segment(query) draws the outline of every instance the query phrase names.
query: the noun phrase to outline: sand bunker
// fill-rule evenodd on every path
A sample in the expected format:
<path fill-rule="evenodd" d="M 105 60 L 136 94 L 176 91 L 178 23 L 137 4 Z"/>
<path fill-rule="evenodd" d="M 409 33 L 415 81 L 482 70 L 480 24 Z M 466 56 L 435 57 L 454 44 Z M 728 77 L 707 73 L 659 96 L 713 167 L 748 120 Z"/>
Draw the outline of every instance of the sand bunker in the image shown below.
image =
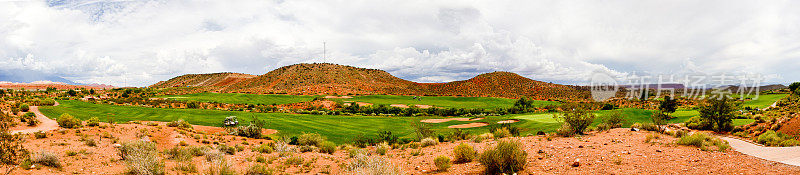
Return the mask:
<path fill-rule="evenodd" d="M 449 128 L 469 128 L 480 127 L 489 125 L 488 123 L 484 122 L 475 122 L 477 123 L 462 124 L 458 125 L 453 125 L 447 127 Z"/>
<path fill-rule="evenodd" d="M 374 104 L 362 102 L 354 102 L 359 106 L 370 106 Z M 346 106 L 350 106 L 352 102 L 348 102 L 350 103 L 345 103 L 342 105 Z"/>
<path fill-rule="evenodd" d="M 501 124 L 513 123 L 518 122 L 520 121 L 517 119 L 511 119 L 509 120 L 499 121 L 496 123 Z"/>
<path fill-rule="evenodd" d="M 406 108 L 408 108 L 408 106 L 404 104 L 392 104 L 389 106 L 393 107 Z"/>
<path fill-rule="evenodd" d="M 476 118 L 472 119 L 468 118 L 446 118 L 444 119 L 428 119 L 422 120 L 419 122 L 428 123 L 441 123 L 451 121 L 475 121 L 485 119 L 483 118 Z"/>
<path fill-rule="evenodd" d="M 409 108 L 409 106 L 404 104 L 392 104 L 389 106 L 394 107 L 405 108 Z M 432 107 L 434 106 L 428 105 L 422 105 L 416 104 L 418 105 L 414 105 L 415 107 L 423 109 L 427 109 Z"/>
<path fill-rule="evenodd" d="M 336 99 L 345 99 L 352 98 L 354 97 L 348 96 L 326 96 L 323 98 Z"/>

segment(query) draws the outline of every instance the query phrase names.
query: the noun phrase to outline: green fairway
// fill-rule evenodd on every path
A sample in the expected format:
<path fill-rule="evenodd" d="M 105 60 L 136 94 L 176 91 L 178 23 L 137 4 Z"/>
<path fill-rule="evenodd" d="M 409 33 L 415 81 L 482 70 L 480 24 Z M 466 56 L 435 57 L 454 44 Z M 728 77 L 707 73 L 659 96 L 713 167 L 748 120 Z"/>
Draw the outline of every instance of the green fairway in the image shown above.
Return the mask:
<path fill-rule="evenodd" d="M 157 98 L 164 98 L 182 101 L 190 101 L 190 100 L 202 102 L 214 102 L 234 104 L 262 104 L 266 105 L 277 104 L 287 104 L 310 101 L 314 98 L 314 96 L 294 95 L 263 95 L 251 94 L 229 93 L 198 93 L 196 94 L 175 95 L 165 96 L 160 96 Z"/>
<path fill-rule="evenodd" d="M 364 102 L 368 103 L 389 105 L 393 104 L 416 105 L 429 105 L 437 107 L 454 108 L 481 108 L 485 109 L 504 108 L 512 107 L 516 101 L 516 99 L 497 98 L 489 97 L 462 97 L 440 96 L 422 96 L 420 100 L 412 98 L 413 96 L 378 95 L 368 95 L 366 96 L 353 96 L 353 98 L 341 99 L 330 99 L 332 100 L 341 102 L 346 101 Z M 560 103 L 551 101 L 537 101 L 539 100 L 533 102 L 535 106 L 556 105 Z"/>
<path fill-rule="evenodd" d="M 443 117 L 394 117 L 313 115 L 278 113 L 253 113 L 237 111 L 229 111 L 194 109 L 169 109 L 97 104 L 78 101 L 59 101 L 60 106 L 40 106 L 40 111 L 49 117 L 56 118 L 65 112 L 82 120 L 97 116 L 102 121 L 107 121 L 112 118 L 117 122 L 125 122 L 137 120 L 146 121 L 174 121 L 180 119 L 186 120 L 193 124 L 211 126 L 220 126 L 224 118 L 230 116 L 238 116 L 241 123 L 248 123 L 253 116 L 267 122 L 267 128 L 279 130 L 279 135 L 292 136 L 304 133 L 318 133 L 337 143 L 346 143 L 351 141 L 354 136 L 361 134 L 372 136 L 376 135 L 378 131 L 390 131 L 402 137 L 414 137 L 411 122 L 418 122 L 423 119 Z M 477 121 L 452 121 L 428 125 L 435 131 L 442 135 L 453 131 L 446 126 L 476 122 L 486 122 L 494 125 L 497 121 L 509 119 L 514 116 L 496 116 Z M 533 127 L 522 130 L 525 134 L 541 130 L 546 131 L 553 131 L 555 126 L 561 126 L 557 123 L 547 123 L 541 124 L 537 122 L 524 120 L 513 124 L 522 127 Z M 488 131 L 488 127 L 464 129 L 473 133 L 483 133 Z"/>
<path fill-rule="evenodd" d="M 733 119 L 733 121 L 732 125 L 735 126 L 740 126 L 749 124 L 755 121 L 754 119 Z"/>
<path fill-rule="evenodd" d="M 759 95 L 758 99 L 754 100 L 749 100 L 745 101 L 743 105 L 745 106 L 756 107 L 760 109 L 762 109 L 770 106 L 777 101 L 787 96 L 786 94 L 765 94 L 763 95 Z M 755 98 L 755 96 L 754 96 L 750 96 L 748 97 Z"/>
<path fill-rule="evenodd" d="M 107 121 L 112 118 L 117 122 L 126 122 L 135 120 L 146 121 L 174 121 L 180 119 L 186 120 L 193 124 L 211 126 L 220 126 L 223 119 L 229 116 L 238 116 L 241 124 L 248 123 L 253 116 L 266 121 L 267 128 L 279 130 L 279 136 L 294 136 L 304 133 L 318 133 L 337 143 L 350 143 L 354 136 L 361 134 L 368 136 L 374 136 L 380 131 L 391 131 L 401 137 L 410 138 L 415 136 L 411 124 L 424 119 L 439 118 L 444 117 L 402 117 L 314 115 L 279 113 L 252 113 L 248 112 L 195 109 L 169 109 L 99 104 L 77 101 L 59 101 L 60 106 L 41 106 L 40 111 L 49 117 L 55 118 L 64 113 L 68 113 L 80 119 L 85 120 L 96 116 L 102 121 Z M 523 135 L 534 134 L 538 131 L 553 132 L 562 125 L 554 119 L 552 113 L 539 113 L 537 114 L 515 114 L 500 116 L 493 116 L 477 121 L 452 121 L 427 124 L 438 134 L 446 135 L 454 130 L 446 127 L 453 125 L 464 124 L 476 122 L 484 122 L 494 125 L 500 120 L 517 119 L 521 121 L 511 124 L 520 128 Z M 650 122 L 651 110 L 625 108 L 627 109 L 618 109 L 627 121 L 622 126 L 627 127 L 636 122 L 643 123 Z M 679 111 L 672 114 L 678 118 L 668 121 L 672 123 L 683 122 L 692 116 L 697 115 L 697 111 Z M 489 126 L 464 129 L 466 131 L 477 134 L 488 132 Z M 611 111 L 596 111 L 597 117 L 593 125 L 599 124 L 602 120 L 604 115 Z"/>

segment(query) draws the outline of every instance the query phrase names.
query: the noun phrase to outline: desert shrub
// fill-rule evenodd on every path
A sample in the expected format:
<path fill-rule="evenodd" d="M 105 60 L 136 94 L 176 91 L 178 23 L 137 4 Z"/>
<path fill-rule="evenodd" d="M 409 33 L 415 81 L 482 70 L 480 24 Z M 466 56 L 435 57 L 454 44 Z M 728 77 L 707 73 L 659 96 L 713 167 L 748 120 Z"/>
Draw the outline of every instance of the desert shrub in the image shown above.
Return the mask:
<path fill-rule="evenodd" d="M 392 144 L 397 143 L 398 139 L 397 135 L 393 135 L 391 131 L 379 131 L 378 134 L 376 141 L 379 142 L 385 142 L 389 144 Z"/>
<path fill-rule="evenodd" d="M 361 134 L 357 135 L 353 138 L 353 145 L 358 146 L 356 147 L 364 148 L 368 146 L 372 145 L 376 143 L 376 140 L 368 137 Z"/>
<path fill-rule="evenodd" d="M 561 125 L 561 127 L 556 130 L 556 135 L 560 136 L 565 137 L 573 136 L 575 133 L 572 128 L 571 128 L 569 124 L 565 123 Z"/>
<path fill-rule="evenodd" d="M 492 133 L 485 133 L 480 135 L 479 135 L 474 138 L 473 141 L 473 142 L 478 143 L 482 142 L 483 140 L 490 139 L 494 137 Z"/>
<path fill-rule="evenodd" d="M 438 144 L 439 143 L 438 139 L 430 138 L 431 137 L 423 139 L 422 138 L 421 143 L 420 141 L 422 147 L 433 146 Z"/>
<path fill-rule="evenodd" d="M 69 150 L 64 153 L 68 156 L 74 156 L 78 154 L 77 152 L 70 150 Z"/>
<path fill-rule="evenodd" d="M 209 151 L 209 147 L 205 146 L 193 146 L 186 148 L 193 156 L 203 156 L 208 149 Z"/>
<path fill-rule="evenodd" d="M 291 157 L 287 159 L 286 158 L 285 164 L 288 165 L 301 165 L 303 162 L 304 161 L 302 157 L 296 156 L 292 156 L 294 157 Z"/>
<path fill-rule="evenodd" d="M 31 161 L 34 163 L 42 165 L 56 168 L 60 168 L 62 165 L 59 159 L 57 154 L 49 152 L 42 150 L 44 151 L 38 152 L 40 153 L 35 154 L 31 157 Z"/>
<path fill-rule="evenodd" d="M 197 173 L 198 171 L 198 169 L 196 165 L 191 162 L 184 162 L 182 163 L 178 163 L 175 167 L 174 169 L 180 171 L 188 173 Z"/>
<path fill-rule="evenodd" d="M 319 152 L 321 153 L 325 153 L 332 154 L 336 151 L 336 144 L 332 142 L 329 141 L 325 141 L 324 143 L 323 141 L 319 148 Z"/>
<path fill-rule="evenodd" d="M 11 165 L 21 163 L 25 158 L 29 157 L 28 150 L 23 147 L 22 144 L 24 141 L 23 135 L 17 134 L 11 134 L 9 130 L 13 123 L 13 118 L 7 115 L 3 112 L 0 112 L 0 164 L 7 165 Z"/>
<path fill-rule="evenodd" d="M 622 115 L 621 111 L 613 111 L 608 114 L 604 116 L 603 124 L 605 124 L 610 128 L 616 128 L 621 127 L 624 122 L 626 121 L 624 117 Z"/>
<path fill-rule="evenodd" d="M 266 144 L 261 144 L 261 145 L 254 147 L 252 150 L 256 152 L 268 154 L 273 152 L 275 150 L 272 147 Z"/>
<path fill-rule="evenodd" d="M 92 147 L 96 147 L 98 143 L 97 142 L 95 139 L 87 137 L 83 137 L 82 136 L 81 141 L 83 141 L 85 145 Z"/>
<path fill-rule="evenodd" d="M 676 142 L 677 144 L 697 147 L 704 151 L 709 150 L 708 146 L 714 146 L 720 151 L 724 151 L 730 148 L 727 142 L 723 140 L 709 136 L 703 133 L 694 133 L 696 134 L 686 135 L 680 138 Z"/>
<path fill-rule="evenodd" d="M 34 133 L 35 138 L 39 139 L 44 138 L 48 137 L 47 136 L 46 133 L 42 132 L 43 131 L 39 131 Z"/>
<path fill-rule="evenodd" d="M 387 143 L 383 142 L 383 143 L 378 144 L 376 148 L 376 153 L 380 155 L 385 155 L 387 151 L 391 148 Z"/>
<path fill-rule="evenodd" d="M 284 141 L 277 141 L 272 143 L 275 145 L 273 147 L 276 152 L 278 152 L 281 157 L 283 157 L 292 153 L 296 151 L 296 149 L 292 147 Z"/>
<path fill-rule="evenodd" d="M 523 170 L 527 162 L 526 161 L 527 153 L 523 150 L 522 150 L 519 142 L 507 141 L 500 141 L 496 147 L 490 148 L 483 152 L 480 156 L 479 160 L 485 167 L 484 174 L 512 174 L 517 172 Z"/>
<path fill-rule="evenodd" d="M 129 155 L 133 153 L 146 152 L 150 150 L 156 150 L 156 144 L 152 142 L 142 141 L 133 141 L 129 142 L 123 143 L 119 149 L 119 153 L 118 153 L 123 160 L 129 159 Z"/>
<path fill-rule="evenodd" d="M 353 172 L 352 174 L 367 175 L 398 175 L 405 174 L 401 169 L 395 166 L 387 159 L 382 157 L 376 156 L 368 156 L 363 152 L 359 152 L 352 156 L 354 158 L 347 164 L 346 169 Z"/>
<path fill-rule="evenodd" d="M 640 129 L 648 131 L 660 131 L 660 128 L 654 124 L 652 123 L 641 123 L 639 129 Z"/>
<path fill-rule="evenodd" d="M 266 167 L 266 166 L 258 164 L 256 164 L 249 167 L 246 172 L 245 175 L 271 175 L 274 173 Z"/>
<path fill-rule="evenodd" d="M 302 153 L 309 152 L 313 152 L 316 148 L 315 146 L 305 145 L 301 146 L 299 146 L 299 151 Z"/>
<path fill-rule="evenodd" d="M 654 134 L 650 133 L 652 134 L 648 134 L 646 137 L 644 142 L 646 143 L 650 143 L 652 140 L 657 139 L 655 140 L 660 139 L 660 136 L 658 134 Z"/>
<path fill-rule="evenodd" d="M 717 132 L 724 131 L 728 131 L 732 129 L 732 119 L 736 116 L 736 112 L 741 108 L 740 103 L 733 99 L 727 96 L 713 96 L 706 99 L 704 104 L 700 106 L 700 111 L 699 109 L 700 117 L 710 124 L 710 129 L 711 129 Z"/>
<path fill-rule="evenodd" d="M 65 113 L 61 115 L 58 117 L 57 122 L 61 128 L 78 128 L 82 127 L 82 122 L 78 119 L 70 115 L 70 114 Z"/>
<path fill-rule="evenodd" d="M 599 131 L 606 131 L 612 128 L 611 127 L 611 126 L 605 123 L 602 123 L 598 124 L 596 128 L 598 132 Z"/>
<path fill-rule="evenodd" d="M 240 126 L 236 127 L 235 133 L 232 133 L 232 135 L 236 135 L 251 138 L 255 138 L 257 139 L 262 137 L 261 132 L 261 128 L 251 123 L 252 124 L 250 124 L 246 126 Z"/>
<path fill-rule="evenodd" d="M 350 158 L 355 158 L 357 155 L 362 154 L 368 154 L 362 149 L 354 149 L 356 148 L 348 150 L 348 154 Z"/>
<path fill-rule="evenodd" d="M 204 152 L 204 158 L 208 161 L 212 161 L 222 159 L 224 159 L 224 153 L 218 150 L 210 149 Z"/>
<path fill-rule="evenodd" d="M 319 146 L 321 143 L 325 141 L 325 139 L 320 135 L 316 133 L 304 133 L 298 137 L 298 144 L 301 145 Z"/>
<path fill-rule="evenodd" d="M 217 150 L 221 151 L 222 152 L 230 155 L 234 155 L 237 151 L 238 150 L 234 147 L 228 146 L 224 144 L 221 144 L 217 146 Z"/>
<path fill-rule="evenodd" d="M 454 148 L 454 162 L 457 163 L 464 163 L 471 162 L 476 158 L 477 154 L 473 147 L 465 143 L 460 144 Z"/>
<path fill-rule="evenodd" d="M 21 122 L 25 122 L 28 126 L 35 126 L 39 124 L 41 122 L 37 120 L 35 114 L 31 112 L 28 112 L 19 117 Z"/>
<path fill-rule="evenodd" d="M 556 114 L 553 118 L 560 119 L 564 124 L 568 125 L 568 129 L 574 134 L 583 134 L 584 131 L 594 120 L 595 115 L 588 111 L 579 107 L 564 107 L 565 109 L 561 112 L 560 116 Z"/>
<path fill-rule="evenodd" d="M 24 112 L 28 112 L 30 108 L 28 104 L 26 103 L 22 103 L 19 107 L 20 111 Z"/>
<path fill-rule="evenodd" d="M 678 138 L 682 137 L 688 134 L 687 131 L 681 130 L 677 130 L 673 132 L 672 135 L 673 137 Z"/>
<path fill-rule="evenodd" d="M 141 174 L 156 175 L 165 174 L 165 165 L 163 161 L 159 158 L 155 143 L 143 141 L 134 141 L 123 144 L 120 150 L 121 154 L 125 160 L 126 166 L 126 171 L 131 174 Z"/>
<path fill-rule="evenodd" d="M 170 156 L 169 157 L 169 158 L 174 160 L 181 161 L 186 161 L 191 160 L 192 156 L 193 158 L 193 154 L 188 148 L 178 147 L 175 147 L 165 150 L 165 154 Z"/>
<path fill-rule="evenodd" d="M 231 168 L 231 167 L 224 158 L 222 159 L 215 159 L 209 162 L 209 164 L 208 169 L 207 169 L 205 174 L 212 175 L 233 175 L 237 174 L 236 171 Z"/>
<path fill-rule="evenodd" d="M 193 126 L 188 122 L 182 119 L 180 119 L 176 121 L 172 121 L 168 123 L 167 124 L 168 127 L 176 127 L 180 129 L 192 130 L 193 128 Z"/>
<path fill-rule="evenodd" d="M 693 117 L 686 121 L 684 125 L 689 128 L 691 129 L 704 130 L 708 130 L 711 128 L 711 124 L 709 121 L 699 117 Z"/>
<path fill-rule="evenodd" d="M 797 142 L 792 136 L 771 130 L 767 130 L 767 131 L 763 133 L 756 138 L 756 141 L 761 144 L 769 146 L 795 146 Z"/>
<path fill-rule="evenodd" d="M 439 169 L 438 170 L 443 172 L 447 171 L 447 169 L 451 167 L 451 165 L 450 158 L 442 155 L 443 156 L 439 156 L 434 159 L 435 166 Z"/>
<path fill-rule="evenodd" d="M 509 137 L 511 136 L 511 132 L 506 128 L 501 128 L 499 129 L 498 129 L 493 132 L 492 133 L 494 137 L 498 139 L 500 138 Z"/>
<path fill-rule="evenodd" d="M 91 127 L 98 126 L 99 126 L 99 122 L 100 122 L 99 118 L 95 117 L 93 117 L 89 119 L 85 122 L 87 122 L 87 126 Z"/>

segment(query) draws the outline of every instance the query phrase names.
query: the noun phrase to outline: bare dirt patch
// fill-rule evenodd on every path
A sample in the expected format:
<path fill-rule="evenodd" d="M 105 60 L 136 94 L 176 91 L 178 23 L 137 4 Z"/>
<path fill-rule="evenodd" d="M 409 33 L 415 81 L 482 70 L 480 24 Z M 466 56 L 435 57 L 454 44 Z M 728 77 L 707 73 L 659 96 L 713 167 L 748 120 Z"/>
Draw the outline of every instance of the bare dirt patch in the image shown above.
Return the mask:
<path fill-rule="evenodd" d="M 472 128 L 479 127 L 488 126 L 489 124 L 485 122 L 474 122 L 476 123 L 463 124 L 457 125 L 453 125 L 447 127 L 449 128 Z"/>
<path fill-rule="evenodd" d="M 446 118 L 444 119 L 428 119 L 422 120 L 419 122 L 428 123 L 441 123 L 451 121 L 475 121 L 485 119 L 483 118 L 476 118 L 472 119 L 468 118 Z"/>
<path fill-rule="evenodd" d="M 358 102 L 354 102 L 359 106 L 369 106 L 373 105 L 372 103 Z M 347 103 L 342 104 L 345 106 L 350 106 L 352 102 L 349 102 Z"/>
<path fill-rule="evenodd" d="M 508 120 L 505 120 L 496 122 L 499 124 L 502 124 L 513 123 L 521 121 L 517 119 L 512 119 Z"/>
<path fill-rule="evenodd" d="M 416 104 L 418 105 L 414 105 L 419 108 L 424 109 L 432 108 L 434 106 L 428 105 L 424 105 Z"/>

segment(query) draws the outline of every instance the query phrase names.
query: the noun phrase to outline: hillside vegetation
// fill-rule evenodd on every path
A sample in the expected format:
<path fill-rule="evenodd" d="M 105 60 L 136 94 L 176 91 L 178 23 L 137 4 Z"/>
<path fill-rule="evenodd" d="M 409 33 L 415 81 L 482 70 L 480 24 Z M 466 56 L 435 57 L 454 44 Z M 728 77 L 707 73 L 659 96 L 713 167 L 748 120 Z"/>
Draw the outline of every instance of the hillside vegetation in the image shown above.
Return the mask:
<path fill-rule="evenodd" d="M 170 87 L 212 87 L 208 88 L 194 89 L 201 92 L 208 91 L 233 93 L 274 94 L 317 95 L 323 94 L 332 95 L 399 95 L 493 97 L 514 98 L 527 97 L 537 100 L 558 100 L 581 101 L 589 99 L 590 95 L 588 91 L 574 87 L 532 80 L 510 72 L 497 72 L 482 74 L 468 80 L 440 83 L 417 83 L 396 77 L 382 70 L 361 68 L 348 66 L 324 63 L 315 63 L 313 64 L 296 64 L 279 68 L 259 76 L 229 73 L 203 74 L 193 74 L 181 76 L 152 85 L 151 87 L 161 88 Z"/>

